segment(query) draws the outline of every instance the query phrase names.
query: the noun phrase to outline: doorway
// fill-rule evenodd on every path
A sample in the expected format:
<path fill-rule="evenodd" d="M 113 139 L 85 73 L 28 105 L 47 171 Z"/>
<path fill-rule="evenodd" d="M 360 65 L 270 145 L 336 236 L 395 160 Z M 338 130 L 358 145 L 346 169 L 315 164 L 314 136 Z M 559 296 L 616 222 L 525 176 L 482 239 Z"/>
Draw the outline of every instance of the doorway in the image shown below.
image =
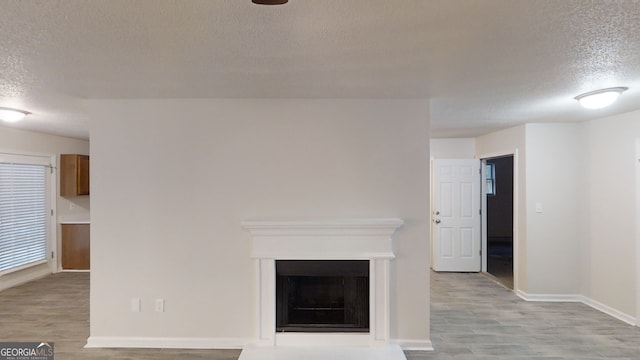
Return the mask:
<path fill-rule="evenodd" d="M 514 226 L 514 159 L 513 155 L 485 159 L 486 201 L 486 208 L 487 272 L 507 288 L 514 289 L 514 236 L 513 232 Z"/>

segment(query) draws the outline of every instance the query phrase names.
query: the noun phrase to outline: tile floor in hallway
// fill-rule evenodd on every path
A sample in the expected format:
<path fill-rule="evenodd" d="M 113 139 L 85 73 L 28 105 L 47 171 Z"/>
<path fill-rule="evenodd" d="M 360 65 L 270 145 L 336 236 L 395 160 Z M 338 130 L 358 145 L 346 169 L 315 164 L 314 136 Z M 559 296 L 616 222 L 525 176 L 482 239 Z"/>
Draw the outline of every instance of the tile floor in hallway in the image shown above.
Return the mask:
<path fill-rule="evenodd" d="M 432 310 L 431 333 L 436 352 L 407 352 L 408 360 L 443 359 L 640 359 L 640 329 L 628 325 L 581 304 L 543 303 L 526 303 L 511 292 L 480 274 L 432 273 Z M 0 341 L 35 341 L 46 340 L 55 342 L 56 360 L 123 360 L 127 359 L 158 360 L 193 359 L 234 360 L 239 357 L 240 350 L 111 349 L 83 349 L 89 333 L 89 276 L 85 273 L 60 273 L 0 293 Z"/>

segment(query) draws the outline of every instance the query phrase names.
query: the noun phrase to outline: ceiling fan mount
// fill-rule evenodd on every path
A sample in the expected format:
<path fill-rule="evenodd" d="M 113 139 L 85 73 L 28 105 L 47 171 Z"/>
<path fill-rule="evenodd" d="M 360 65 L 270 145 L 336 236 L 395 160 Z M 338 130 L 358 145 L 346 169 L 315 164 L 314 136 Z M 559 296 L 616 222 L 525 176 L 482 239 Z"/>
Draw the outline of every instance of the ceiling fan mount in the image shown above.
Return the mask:
<path fill-rule="evenodd" d="M 255 4 L 264 5 L 280 5 L 285 4 L 289 1 L 287 0 L 253 0 L 251 1 Z"/>

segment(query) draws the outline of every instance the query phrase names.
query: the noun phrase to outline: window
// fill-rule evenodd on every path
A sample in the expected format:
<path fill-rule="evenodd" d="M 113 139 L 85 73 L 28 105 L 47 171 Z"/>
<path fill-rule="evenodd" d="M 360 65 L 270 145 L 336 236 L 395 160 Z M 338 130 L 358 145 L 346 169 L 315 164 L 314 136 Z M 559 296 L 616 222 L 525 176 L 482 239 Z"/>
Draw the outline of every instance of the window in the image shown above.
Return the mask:
<path fill-rule="evenodd" d="M 45 158 L 27 157 L 0 154 L 0 273 L 9 271 L 47 260 L 48 190 L 47 174 L 49 165 L 39 164 Z"/>
<path fill-rule="evenodd" d="M 496 194 L 495 173 L 495 164 L 486 164 L 485 167 L 486 190 L 486 194 L 489 195 L 493 196 Z"/>

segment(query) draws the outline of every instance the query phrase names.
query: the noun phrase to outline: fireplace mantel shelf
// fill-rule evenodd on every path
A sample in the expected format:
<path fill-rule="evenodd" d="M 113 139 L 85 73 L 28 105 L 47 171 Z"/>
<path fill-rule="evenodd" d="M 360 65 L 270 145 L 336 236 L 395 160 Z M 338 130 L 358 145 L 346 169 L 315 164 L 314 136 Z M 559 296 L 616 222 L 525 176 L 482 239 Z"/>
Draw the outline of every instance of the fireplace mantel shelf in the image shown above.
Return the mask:
<path fill-rule="evenodd" d="M 392 237 L 396 230 L 404 224 L 403 220 L 394 218 L 370 218 L 366 219 L 299 220 L 255 220 L 242 222 L 242 226 L 252 234 L 252 246 L 251 257 L 255 258 L 276 259 L 361 259 L 394 258 L 393 250 Z"/>
<path fill-rule="evenodd" d="M 387 229 L 393 231 L 403 224 L 403 220 L 396 218 L 354 218 L 352 219 L 337 219 L 315 220 L 250 220 L 242 222 L 242 226 L 252 232 L 268 230 L 275 231 L 284 231 L 299 230 L 303 229 L 311 231 L 318 231 L 324 229 L 340 229 L 344 230 L 351 229 L 358 229 L 362 230 L 369 229 L 370 231 Z"/>

